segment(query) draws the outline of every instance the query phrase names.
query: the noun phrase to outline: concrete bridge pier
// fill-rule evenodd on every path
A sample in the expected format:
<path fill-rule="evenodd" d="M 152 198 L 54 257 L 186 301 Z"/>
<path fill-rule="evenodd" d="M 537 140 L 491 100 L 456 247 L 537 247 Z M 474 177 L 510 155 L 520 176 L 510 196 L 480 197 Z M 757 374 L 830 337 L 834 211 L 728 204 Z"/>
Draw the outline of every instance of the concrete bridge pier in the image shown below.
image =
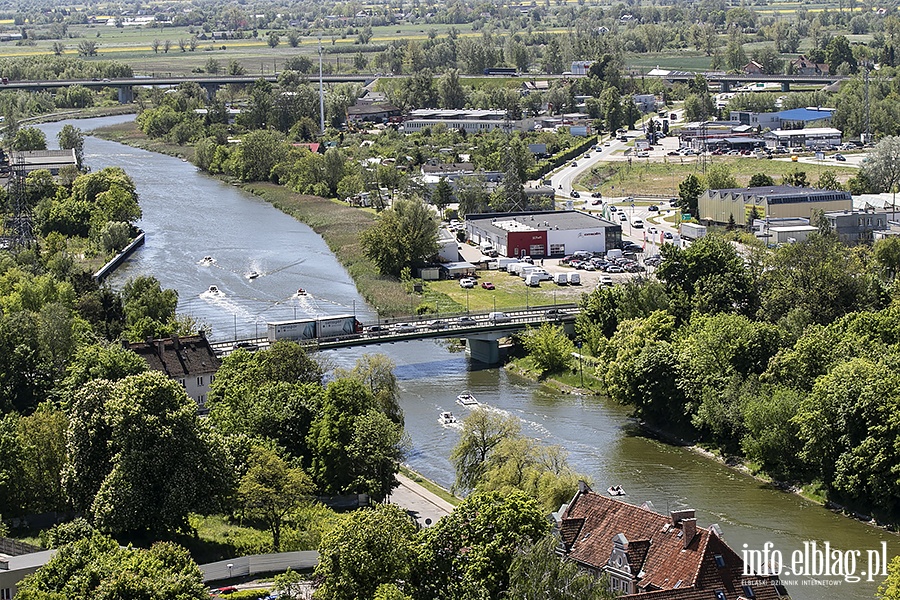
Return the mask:
<path fill-rule="evenodd" d="M 474 360 L 489 365 L 495 365 L 500 363 L 499 339 L 504 335 L 490 334 L 483 334 L 474 337 L 466 336 L 466 342 L 467 354 Z"/>
<path fill-rule="evenodd" d="M 216 83 L 205 83 L 200 85 L 206 92 L 209 102 L 213 101 L 218 90 L 220 86 Z"/>
<path fill-rule="evenodd" d="M 134 96 L 133 87 L 129 85 L 118 86 L 118 100 L 120 104 L 128 104 L 134 102 Z"/>
<path fill-rule="evenodd" d="M 790 90 L 790 82 L 788 81 L 783 81 L 781 84 L 781 91 L 784 92 L 789 92 Z"/>
<path fill-rule="evenodd" d="M 720 83 L 720 90 L 722 93 L 726 93 L 731 91 L 731 82 L 726 80 L 721 80 Z"/>

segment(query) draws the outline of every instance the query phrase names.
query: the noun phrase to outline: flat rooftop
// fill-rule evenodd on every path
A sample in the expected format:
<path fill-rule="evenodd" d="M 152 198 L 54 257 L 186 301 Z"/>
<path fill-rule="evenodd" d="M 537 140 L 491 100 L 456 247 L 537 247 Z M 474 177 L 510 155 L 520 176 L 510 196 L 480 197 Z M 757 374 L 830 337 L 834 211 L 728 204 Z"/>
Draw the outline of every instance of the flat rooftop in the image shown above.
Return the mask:
<path fill-rule="evenodd" d="M 599 228 L 618 227 L 615 223 L 590 214 L 578 211 L 541 211 L 539 212 L 511 213 L 491 213 L 472 215 L 467 215 L 466 219 L 486 228 L 491 228 L 499 232 L 516 232 L 541 231 L 553 229 L 564 230 L 595 229 Z"/>

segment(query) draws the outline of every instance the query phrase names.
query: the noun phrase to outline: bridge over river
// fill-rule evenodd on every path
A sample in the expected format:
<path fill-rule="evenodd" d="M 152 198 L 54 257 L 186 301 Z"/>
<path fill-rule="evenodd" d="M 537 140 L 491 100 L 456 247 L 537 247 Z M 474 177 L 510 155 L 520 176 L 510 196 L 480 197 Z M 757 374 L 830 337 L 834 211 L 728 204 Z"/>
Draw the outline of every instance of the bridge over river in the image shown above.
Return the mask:
<path fill-rule="evenodd" d="M 574 334 L 574 322 L 581 309 L 576 304 L 560 304 L 508 310 L 502 313 L 506 318 L 491 318 L 498 313 L 483 312 L 464 314 L 418 316 L 364 324 L 362 333 L 358 335 L 311 340 L 300 342 L 313 350 L 333 349 L 410 341 L 433 338 L 466 338 L 467 350 L 473 359 L 491 366 L 500 362 L 499 340 L 514 333 L 549 322 L 563 325 L 567 333 Z M 273 341 L 267 337 L 247 338 L 212 342 L 211 346 L 217 353 L 226 354 L 237 348 L 257 349 L 266 347 Z"/>

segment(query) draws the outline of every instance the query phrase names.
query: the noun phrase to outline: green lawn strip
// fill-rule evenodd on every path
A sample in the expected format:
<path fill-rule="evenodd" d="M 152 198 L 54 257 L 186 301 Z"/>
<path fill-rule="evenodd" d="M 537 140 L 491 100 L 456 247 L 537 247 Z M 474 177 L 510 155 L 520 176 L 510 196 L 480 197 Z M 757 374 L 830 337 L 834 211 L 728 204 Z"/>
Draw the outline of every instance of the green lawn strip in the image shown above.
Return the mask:
<path fill-rule="evenodd" d="M 459 504 L 462 500 L 434 482 L 426 478 L 405 465 L 400 465 L 400 474 L 420 485 L 429 491 L 455 506 Z"/>
<path fill-rule="evenodd" d="M 580 177 L 577 184 L 584 189 L 599 189 L 605 197 L 616 197 L 626 195 L 648 195 L 671 196 L 679 183 L 690 174 L 702 175 L 700 163 L 694 162 L 681 164 L 678 157 L 667 157 L 666 162 L 643 162 L 639 164 L 617 163 L 601 163 Z M 778 183 L 785 174 L 797 170 L 805 172 L 809 181 L 814 185 L 823 171 L 833 171 L 840 182 L 845 182 L 859 171 L 855 168 L 824 163 L 813 164 L 742 157 L 730 157 L 718 156 L 712 158 L 712 164 L 726 164 L 735 177 L 739 187 L 746 186 L 753 175 L 757 173 L 769 174 Z"/>
<path fill-rule="evenodd" d="M 509 309 L 571 303 L 577 302 L 580 297 L 581 288 L 559 287 L 545 280 L 540 287 L 532 288 L 525 285 L 522 278 L 502 271 L 479 271 L 476 287 L 467 290 L 460 287 L 458 281 L 454 280 L 427 282 L 427 288 L 452 300 L 459 308 L 459 312 L 464 312 L 467 304 L 470 312 L 486 312 L 496 310 L 501 311 Z M 486 290 L 481 287 L 481 282 L 493 282 L 495 290 Z"/>
<path fill-rule="evenodd" d="M 561 372 L 545 374 L 540 371 L 531 356 L 515 359 L 505 366 L 508 371 L 528 379 L 539 382 L 562 392 L 574 392 L 590 394 L 599 394 L 602 389 L 602 382 L 594 376 L 593 359 L 587 358 L 580 361 L 574 356 L 570 362 L 569 369 Z"/>

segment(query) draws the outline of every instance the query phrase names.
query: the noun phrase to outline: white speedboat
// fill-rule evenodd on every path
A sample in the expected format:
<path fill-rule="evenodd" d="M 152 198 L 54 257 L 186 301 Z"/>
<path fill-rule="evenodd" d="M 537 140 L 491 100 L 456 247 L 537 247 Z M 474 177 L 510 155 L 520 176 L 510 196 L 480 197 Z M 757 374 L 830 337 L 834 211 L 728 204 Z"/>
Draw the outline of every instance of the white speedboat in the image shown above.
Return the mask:
<path fill-rule="evenodd" d="M 608 488 L 607 491 L 610 496 L 623 496 L 627 494 L 621 485 L 616 485 Z"/>
<path fill-rule="evenodd" d="M 463 406 L 467 406 L 467 407 L 480 405 L 478 401 L 469 391 L 465 391 L 457 396 L 457 403 Z"/>
<path fill-rule="evenodd" d="M 211 265 L 215 263 L 215 259 L 213 257 L 209 256 L 205 256 L 201 259 L 200 264 L 203 265 Z"/>
<path fill-rule="evenodd" d="M 439 422 L 443 425 L 448 425 L 452 424 L 457 423 L 457 419 L 450 411 L 445 411 L 440 413 Z"/>
<path fill-rule="evenodd" d="M 302 288 L 299 288 L 297 292 L 297 296 L 306 296 L 307 294 L 306 290 Z"/>
<path fill-rule="evenodd" d="M 252 271 L 247 274 L 247 278 L 251 280 L 256 279 L 260 275 L 257 271 Z"/>
<path fill-rule="evenodd" d="M 214 294 L 219 294 L 220 292 L 216 285 L 210 285 L 208 291 L 209 293 Z"/>

